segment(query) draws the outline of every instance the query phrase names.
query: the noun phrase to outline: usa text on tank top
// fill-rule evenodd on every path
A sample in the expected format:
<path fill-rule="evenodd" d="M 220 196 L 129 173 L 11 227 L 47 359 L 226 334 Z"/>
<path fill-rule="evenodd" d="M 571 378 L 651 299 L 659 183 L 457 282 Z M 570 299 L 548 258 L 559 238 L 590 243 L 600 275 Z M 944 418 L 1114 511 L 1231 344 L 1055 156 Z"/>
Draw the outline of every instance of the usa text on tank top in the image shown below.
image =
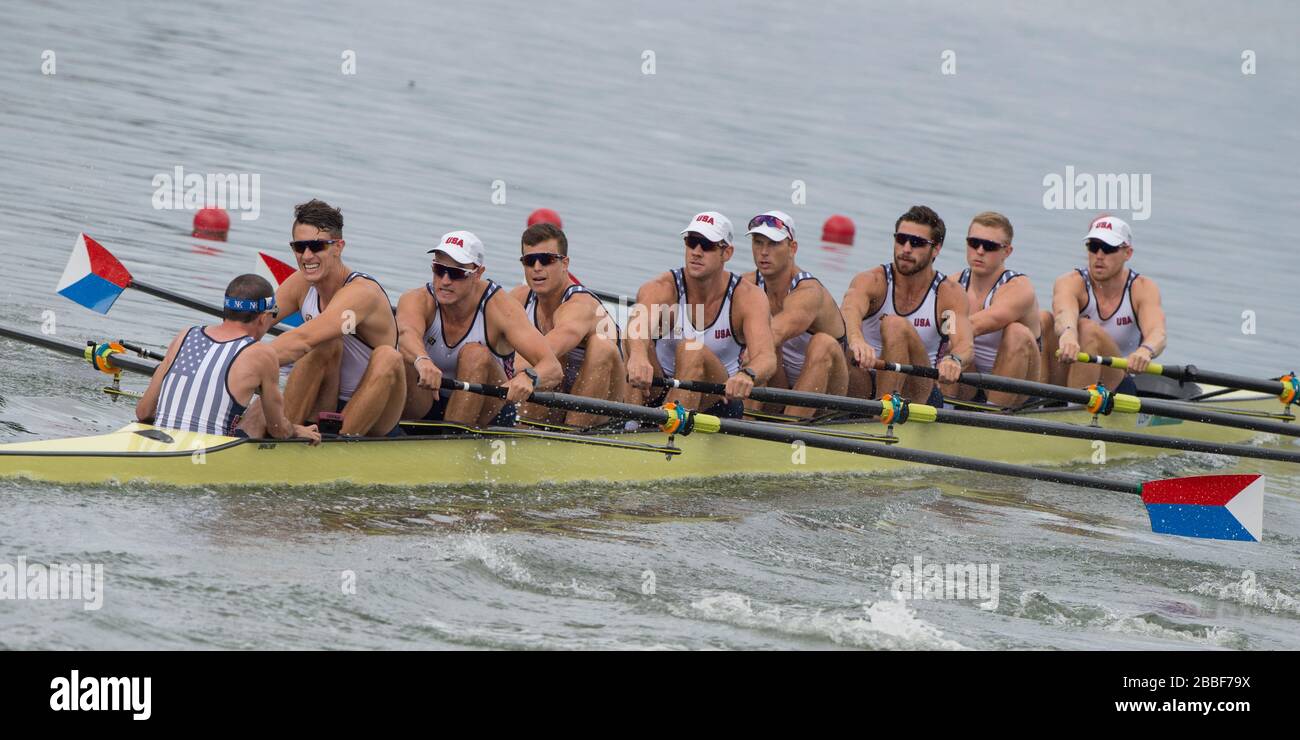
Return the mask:
<path fill-rule="evenodd" d="M 189 329 L 164 377 L 157 403 L 154 425 L 162 428 L 227 436 L 232 435 L 246 407 L 236 400 L 229 391 L 228 376 L 231 367 L 243 349 L 254 343 L 252 337 L 244 336 L 221 342 L 209 338 L 201 325 Z"/>
<path fill-rule="evenodd" d="M 675 370 L 676 349 L 679 342 L 690 342 L 692 346 L 702 346 L 710 350 L 722 364 L 728 376 L 735 374 L 740 368 L 739 358 L 744 346 L 736 337 L 732 328 L 731 315 L 733 294 L 741 276 L 730 272 L 727 289 L 717 315 L 707 327 L 697 329 L 693 321 L 695 312 L 687 294 L 683 267 L 670 271 L 675 283 L 678 297 L 672 328 L 668 336 L 656 340 L 655 349 L 660 365 L 666 376 L 672 377 Z"/>
<path fill-rule="evenodd" d="M 585 346 L 580 343 L 563 358 L 565 364 L 572 367 L 580 367 L 585 359 Z M 541 329 L 536 316 L 537 300 L 536 294 L 531 289 L 526 299 L 525 306 L 526 315 L 535 328 Z M 566 303 L 575 295 L 584 294 L 594 296 L 584 285 L 574 284 L 567 287 L 561 298 L 560 305 Z M 621 331 L 616 322 L 611 321 L 615 331 L 615 343 L 622 354 Z M 603 306 L 596 300 L 601 316 L 608 315 Z"/>
<path fill-rule="evenodd" d="M 998 349 L 1002 340 L 1003 330 L 999 330 L 976 336 L 974 342 L 975 368 L 982 373 L 989 373 L 995 363 Z M 989 291 L 982 304 L 982 309 L 988 309 L 992 304 L 997 290 L 1011 280 L 1024 274 L 1011 270 L 1004 270 Z M 968 291 L 972 272 L 968 268 L 963 271 L 957 280 L 963 289 Z"/>
<path fill-rule="evenodd" d="M 466 334 L 452 342 L 444 332 L 441 311 L 435 308 L 435 313 L 425 333 L 425 342 L 426 352 L 445 376 L 455 377 L 460 353 L 466 344 L 481 343 L 496 357 L 507 377 L 513 377 L 513 352 L 503 355 L 497 352 L 488 340 L 486 321 L 486 304 L 502 287 L 491 280 L 486 280 L 487 285 L 475 310 L 475 314 Z M 432 283 L 427 283 L 426 288 L 434 298 L 436 307 L 436 295 Z"/>
<path fill-rule="evenodd" d="M 373 348 L 354 334 L 343 334 L 343 354 L 340 365 L 339 401 L 348 401 L 354 393 L 369 363 Z M 323 313 L 316 287 L 312 285 L 305 294 L 300 311 L 305 322 Z M 382 289 L 377 280 L 364 272 L 354 271 L 348 275 L 343 285 L 347 285 L 357 278 L 369 279 Z"/>
<path fill-rule="evenodd" d="M 814 334 L 811 327 L 808 331 L 786 340 L 781 347 L 782 362 L 787 381 L 793 387 L 801 375 L 806 359 L 808 346 Z M 821 282 L 808 272 L 802 271 L 793 276 L 787 294 L 792 293 L 804 279 Z M 766 283 L 762 273 L 755 272 L 756 283 L 759 288 L 766 291 Z M 842 325 L 839 339 L 843 339 L 845 333 Z"/>
<path fill-rule="evenodd" d="M 948 338 L 942 331 L 942 323 L 938 315 L 937 294 L 939 288 L 946 276 L 936 271 L 935 275 L 921 303 L 910 312 L 904 313 L 895 306 L 895 278 L 892 264 L 883 264 L 887 287 L 885 296 L 879 309 L 874 313 L 864 318 L 861 325 L 863 335 L 867 342 L 879 353 L 882 349 L 880 321 L 883 316 L 896 315 L 908 319 L 921 340 L 932 365 L 937 363 L 940 352 Z"/>
<path fill-rule="evenodd" d="M 1119 355 L 1126 356 L 1137 350 L 1142 341 L 1143 337 L 1131 299 L 1131 286 L 1139 274 L 1130 269 L 1119 304 L 1109 316 L 1103 317 L 1094 292 L 1088 269 L 1076 268 L 1084 282 L 1087 294 L 1087 303 L 1079 313 L 1079 318 L 1087 318 L 1099 324 L 1116 343 Z"/>

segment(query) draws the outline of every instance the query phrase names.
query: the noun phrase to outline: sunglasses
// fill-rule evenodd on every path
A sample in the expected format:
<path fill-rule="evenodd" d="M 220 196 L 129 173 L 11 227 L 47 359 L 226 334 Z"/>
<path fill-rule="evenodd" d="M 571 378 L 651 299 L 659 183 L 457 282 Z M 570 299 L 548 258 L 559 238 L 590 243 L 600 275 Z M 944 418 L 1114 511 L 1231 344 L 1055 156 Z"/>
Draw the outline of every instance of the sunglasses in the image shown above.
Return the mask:
<path fill-rule="evenodd" d="M 463 280 L 471 276 L 476 270 L 444 265 L 435 261 L 432 265 L 433 273 L 437 278 L 448 277 L 452 280 L 457 281 Z"/>
<path fill-rule="evenodd" d="M 686 236 L 684 240 L 687 248 L 698 248 L 706 252 L 711 252 L 722 248 L 723 243 L 719 242 L 712 242 L 697 234 L 691 233 Z"/>
<path fill-rule="evenodd" d="M 972 237 L 967 237 L 966 242 L 969 248 L 974 249 L 981 249 L 985 252 L 995 252 L 1003 249 L 1006 245 L 1002 243 L 990 240 Z"/>
<path fill-rule="evenodd" d="M 905 243 L 909 245 L 913 248 L 918 248 L 934 246 L 935 241 L 914 235 L 899 232 L 894 234 L 894 240 L 896 244 L 901 246 Z"/>
<path fill-rule="evenodd" d="M 301 254 L 308 249 L 313 253 L 317 253 L 340 241 L 336 239 L 328 240 L 307 240 L 291 241 L 289 245 L 295 253 Z"/>
<path fill-rule="evenodd" d="M 530 268 L 534 267 L 539 263 L 545 266 L 549 266 L 557 262 L 562 260 L 565 256 L 555 253 L 534 253 L 521 256 L 520 261 L 524 266 Z"/>
<path fill-rule="evenodd" d="M 793 232 L 792 228 L 781 219 L 767 214 L 761 214 L 751 219 L 747 228 L 752 229 L 765 225 L 784 231 L 790 238 L 794 238 Z"/>
<path fill-rule="evenodd" d="M 1088 252 L 1096 254 L 1099 250 L 1105 254 L 1113 254 L 1120 250 L 1123 245 L 1115 246 L 1107 243 L 1099 239 L 1090 239 L 1085 242 Z"/>

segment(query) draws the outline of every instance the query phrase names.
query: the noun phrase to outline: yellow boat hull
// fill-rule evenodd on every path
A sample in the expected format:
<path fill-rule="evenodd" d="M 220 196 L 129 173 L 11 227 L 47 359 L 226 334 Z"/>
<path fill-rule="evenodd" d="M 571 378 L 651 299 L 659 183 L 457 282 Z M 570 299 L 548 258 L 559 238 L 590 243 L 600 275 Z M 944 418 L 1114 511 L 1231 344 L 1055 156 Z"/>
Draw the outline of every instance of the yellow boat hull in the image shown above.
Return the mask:
<path fill-rule="evenodd" d="M 479 435 L 330 440 L 316 447 L 294 441 L 254 440 L 162 430 L 133 423 L 116 432 L 95 436 L 0 445 L 0 477 L 67 483 L 147 482 L 176 485 L 306 485 L 344 483 L 398 486 L 451 485 L 527 485 L 589 481 L 621 482 L 737 475 L 791 475 L 893 471 L 920 466 L 861 455 L 719 435 L 698 434 L 672 439 L 679 451 L 662 451 L 669 438 L 656 431 L 586 438 L 581 442 L 557 439 L 542 432 L 496 430 Z M 901 446 L 1026 465 L 1061 465 L 1173 454 L 1170 450 L 1080 440 L 934 424 L 909 424 L 895 428 Z M 1155 417 L 1117 414 L 1100 420 L 1101 427 L 1226 443 L 1249 442 L 1256 432 Z M 1236 392 L 1206 406 L 1213 409 L 1274 413 L 1280 410 L 1277 400 Z M 839 435 L 880 435 L 885 429 L 875 422 L 805 427 Z M 1085 411 L 1061 409 L 1028 414 L 1031 418 L 1085 424 L 1092 418 Z"/>

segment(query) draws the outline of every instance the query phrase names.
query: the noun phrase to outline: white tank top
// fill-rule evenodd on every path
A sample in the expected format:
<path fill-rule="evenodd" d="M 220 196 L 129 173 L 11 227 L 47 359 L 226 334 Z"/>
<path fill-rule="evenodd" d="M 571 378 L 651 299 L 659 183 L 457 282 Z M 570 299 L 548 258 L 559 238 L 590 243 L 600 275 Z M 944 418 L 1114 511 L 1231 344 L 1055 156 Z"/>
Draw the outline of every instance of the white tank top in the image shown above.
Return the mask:
<path fill-rule="evenodd" d="M 1003 335 L 1003 328 L 999 330 L 976 336 L 974 340 L 974 364 L 977 371 L 981 373 L 988 373 L 992 370 Z M 991 306 L 997 291 L 1001 286 L 1024 274 L 1011 270 L 1005 270 L 995 282 L 985 298 L 982 308 L 987 309 Z M 969 288 L 971 272 L 968 267 L 959 276 L 958 281 L 964 291 Z"/>
<path fill-rule="evenodd" d="M 673 378 L 677 345 L 679 341 L 696 342 L 711 351 L 721 362 L 729 376 L 738 372 L 740 366 L 739 357 L 745 346 L 736 339 L 732 328 L 731 315 L 733 293 L 741 278 L 740 274 L 728 273 L 729 280 L 725 296 L 714 321 L 705 328 L 697 329 L 691 320 L 693 312 L 686 291 L 683 267 L 671 271 L 676 287 L 678 301 L 671 331 L 668 337 L 662 337 L 655 342 L 655 352 L 665 376 Z M 727 319 L 722 323 L 724 315 Z"/>
<path fill-rule="evenodd" d="M 861 324 L 862 333 L 865 339 L 878 354 L 882 349 L 880 321 L 884 315 L 897 315 L 911 320 L 912 325 L 920 338 L 932 365 L 937 364 L 938 359 L 947 342 L 947 336 L 942 333 L 942 323 L 938 315 L 937 300 L 937 291 L 946 276 L 937 271 L 920 305 L 908 313 L 898 311 L 894 302 L 894 273 L 892 264 L 883 264 L 887 286 L 882 304 L 876 312 L 864 318 Z"/>
<path fill-rule="evenodd" d="M 786 378 L 792 388 L 797 383 L 806 360 L 807 349 L 814 332 L 810 329 L 804 333 L 786 340 L 781 347 L 782 362 Z M 793 292 L 803 280 L 820 281 L 808 272 L 804 271 L 794 275 L 789 286 L 789 292 Z M 759 288 L 765 291 L 766 287 L 765 279 L 761 273 L 756 272 L 756 283 Z M 844 341 L 844 335 L 842 331 L 840 341 Z"/>
<path fill-rule="evenodd" d="M 373 348 L 362 340 L 355 334 L 343 334 L 343 354 L 340 365 L 339 401 L 346 402 L 352 397 L 368 365 Z M 316 287 L 312 285 L 308 289 L 304 297 L 300 311 L 304 322 L 310 320 L 323 312 Z M 346 279 L 342 285 L 346 285 L 358 277 L 373 281 L 382 290 L 377 280 L 364 272 L 354 271 Z"/>
<path fill-rule="evenodd" d="M 580 368 L 585 359 L 585 346 L 580 343 L 562 359 L 566 367 Z M 525 311 L 531 323 L 540 330 L 536 315 L 537 298 L 534 292 L 530 289 L 525 304 Z M 574 296 L 579 294 L 594 295 L 584 286 L 580 284 L 573 284 L 567 287 L 561 298 L 560 305 L 566 303 Z M 621 354 L 622 350 L 621 331 L 616 322 L 610 322 L 614 324 L 616 344 Z M 597 298 L 597 304 L 602 315 L 608 314 L 603 306 Z"/>
<path fill-rule="evenodd" d="M 231 366 L 244 349 L 255 342 L 249 335 L 221 342 L 210 338 L 200 325 L 189 329 L 163 379 L 157 402 L 154 425 L 161 428 L 228 436 L 232 435 L 245 409 L 229 392 L 228 377 Z"/>
<path fill-rule="evenodd" d="M 1095 297 L 1088 270 L 1083 268 L 1075 268 L 1084 281 L 1087 297 L 1087 304 L 1079 313 L 1079 318 L 1087 318 L 1099 324 L 1116 343 L 1120 356 L 1126 356 L 1137 350 L 1143 341 L 1143 337 L 1131 299 L 1131 286 L 1139 274 L 1130 269 L 1119 305 L 1111 315 L 1104 318 L 1100 316 L 1100 309 Z"/>
<path fill-rule="evenodd" d="M 487 286 L 476 308 L 474 317 L 466 334 L 453 343 L 446 337 L 443 328 L 441 314 L 437 307 L 436 296 L 432 283 L 426 283 L 426 288 L 435 301 L 435 313 L 425 333 L 424 339 L 427 353 L 443 374 L 448 377 L 456 377 L 460 351 L 469 343 L 481 343 L 497 358 L 507 377 L 513 377 L 514 373 L 513 363 L 514 352 L 504 355 L 497 353 L 488 340 L 485 311 L 487 303 L 502 287 L 491 280 L 486 280 Z"/>

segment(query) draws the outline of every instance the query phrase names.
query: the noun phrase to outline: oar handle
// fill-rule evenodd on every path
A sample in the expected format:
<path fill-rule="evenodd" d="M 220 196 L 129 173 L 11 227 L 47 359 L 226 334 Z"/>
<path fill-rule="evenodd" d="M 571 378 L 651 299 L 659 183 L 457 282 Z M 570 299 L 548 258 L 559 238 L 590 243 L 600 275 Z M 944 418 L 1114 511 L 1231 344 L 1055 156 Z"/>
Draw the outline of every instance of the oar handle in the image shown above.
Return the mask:
<path fill-rule="evenodd" d="M 1196 365 L 1163 365 L 1152 361 L 1144 372 L 1159 375 L 1183 382 L 1201 382 L 1281 396 L 1288 390 L 1288 386 L 1277 380 L 1261 379 L 1220 372 L 1200 370 Z M 1129 370 L 1126 358 L 1091 355 L 1082 352 L 1077 355 L 1077 361 L 1111 367 L 1116 369 Z M 1292 396 L 1292 402 L 1299 400 Z"/>

